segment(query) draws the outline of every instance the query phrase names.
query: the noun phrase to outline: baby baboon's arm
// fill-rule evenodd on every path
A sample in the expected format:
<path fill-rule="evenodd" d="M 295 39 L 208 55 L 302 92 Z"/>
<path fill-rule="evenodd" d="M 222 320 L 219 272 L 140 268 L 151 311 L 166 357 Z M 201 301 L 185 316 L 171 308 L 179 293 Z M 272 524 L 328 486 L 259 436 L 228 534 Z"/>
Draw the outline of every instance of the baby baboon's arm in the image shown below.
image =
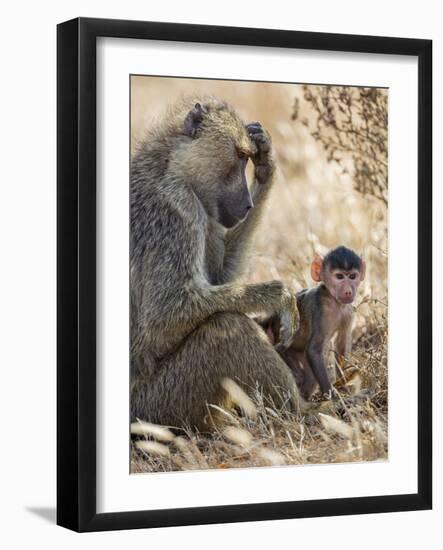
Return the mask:
<path fill-rule="evenodd" d="M 352 317 L 351 315 L 345 319 L 338 330 L 335 345 L 335 350 L 339 358 L 340 357 L 345 357 L 349 354 L 351 350 L 352 340 Z"/>
<path fill-rule="evenodd" d="M 310 340 L 306 349 L 306 356 L 308 360 L 315 377 L 319 384 L 322 395 L 332 396 L 332 388 L 326 368 L 325 355 L 325 338 L 323 334 L 317 332 L 312 335 Z"/>
<path fill-rule="evenodd" d="M 344 319 L 337 332 L 335 344 L 336 360 L 337 358 L 338 368 L 336 368 L 336 376 L 341 377 L 343 373 L 342 373 L 341 369 L 343 369 L 345 364 L 345 359 L 351 351 L 352 343 L 352 322 L 353 318 L 351 314 Z"/>

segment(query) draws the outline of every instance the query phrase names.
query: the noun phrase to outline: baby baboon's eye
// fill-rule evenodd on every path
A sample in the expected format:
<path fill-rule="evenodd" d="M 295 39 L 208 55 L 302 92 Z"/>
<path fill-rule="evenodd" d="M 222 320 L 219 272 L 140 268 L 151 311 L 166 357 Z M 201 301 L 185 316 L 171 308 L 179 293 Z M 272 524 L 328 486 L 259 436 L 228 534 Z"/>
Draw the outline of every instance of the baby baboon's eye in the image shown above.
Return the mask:
<path fill-rule="evenodd" d="M 355 273 L 351 273 L 349 276 L 350 279 L 353 280 L 356 278 L 356 274 Z"/>
<path fill-rule="evenodd" d="M 340 280 L 344 279 L 344 275 L 341 273 L 337 273 L 336 276 L 336 278 Z"/>

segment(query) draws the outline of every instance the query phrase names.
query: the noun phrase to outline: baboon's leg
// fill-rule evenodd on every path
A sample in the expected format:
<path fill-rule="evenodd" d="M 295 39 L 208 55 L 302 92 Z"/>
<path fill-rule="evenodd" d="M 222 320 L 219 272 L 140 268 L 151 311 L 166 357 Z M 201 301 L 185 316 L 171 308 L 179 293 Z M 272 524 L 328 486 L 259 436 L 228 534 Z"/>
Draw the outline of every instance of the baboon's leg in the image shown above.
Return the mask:
<path fill-rule="evenodd" d="M 164 359 L 158 367 L 158 374 L 151 377 L 148 383 L 139 383 L 134 389 L 131 397 L 132 409 L 132 416 L 162 424 L 178 426 L 188 425 L 192 427 L 205 428 L 205 419 L 208 413 L 207 403 L 223 406 L 227 399 L 226 393 L 221 384 L 222 379 L 227 377 L 242 385 L 245 390 L 256 387 L 256 382 L 278 407 L 286 403 L 291 410 L 297 410 L 299 405 L 298 391 L 291 371 L 271 345 L 260 326 L 243 314 L 235 313 L 217 313 L 209 318 L 206 322 L 194 331 L 174 354 Z"/>

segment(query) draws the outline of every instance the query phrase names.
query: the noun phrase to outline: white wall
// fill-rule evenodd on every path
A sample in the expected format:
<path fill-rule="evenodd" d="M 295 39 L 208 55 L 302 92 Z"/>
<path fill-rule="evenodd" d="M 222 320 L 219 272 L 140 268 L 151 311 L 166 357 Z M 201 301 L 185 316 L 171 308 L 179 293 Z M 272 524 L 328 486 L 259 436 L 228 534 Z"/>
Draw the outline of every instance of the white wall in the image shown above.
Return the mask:
<path fill-rule="evenodd" d="M 295 3 L 281 0 L 269 2 L 233 1 L 213 2 L 166 0 L 156 7 L 151 2 L 102 0 L 51 2 L 40 0 L 2 4 L 0 110 L 1 148 L 0 177 L 2 197 L 0 203 L 1 268 L 0 272 L 1 378 L 0 410 L 1 426 L 0 483 L 1 519 L 0 542 L 8 538 L 7 548 L 41 547 L 92 548 L 99 542 L 110 549 L 132 544 L 154 547 L 162 545 L 201 548 L 239 547 L 245 545 L 263 548 L 280 543 L 296 546 L 307 544 L 315 548 L 325 543 L 331 550 L 353 545 L 360 549 L 390 546 L 411 548 L 440 539 L 442 486 L 439 471 L 435 472 L 435 511 L 427 512 L 315 519 L 97 534 L 77 535 L 54 526 L 55 486 L 55 124 L 55 24 L 73 17 L 84 16 L 262 27 L 302 30 L 430 38 L 434 40 L 434 98 L 443 97 L 443 33 L 438 3 L 430 1 L 393 3 L 377 0 L 367 3 L 344 0 Z M 442 103 L 434 101 L 434 151 L 441 154 L 435 159 L 434 182 L 442 182 Z M 442 186 L 435 185 L 435 211 L 443 206 Z M 435 262 L 435 281 L 441 278 L 442 259 L 441 250 Z M 434 368 L 437 372 L 441 359 L 441 345 L 436 342 Z M 436 440 L 435 464 L 442 460 L 441 437 Z M 436 289 L 434 303 L 443 309 L 442 293 Z M 434 334 L 440 334 L 442 315 L 435 318 Z M 442 231 L 441 217 L 436 222 L 436 242 Z M 442 375 L 436 372 L 434 385 L 441 389 Z M 436 425 L 443 414 L 439 404 L 435 409 Z"/>

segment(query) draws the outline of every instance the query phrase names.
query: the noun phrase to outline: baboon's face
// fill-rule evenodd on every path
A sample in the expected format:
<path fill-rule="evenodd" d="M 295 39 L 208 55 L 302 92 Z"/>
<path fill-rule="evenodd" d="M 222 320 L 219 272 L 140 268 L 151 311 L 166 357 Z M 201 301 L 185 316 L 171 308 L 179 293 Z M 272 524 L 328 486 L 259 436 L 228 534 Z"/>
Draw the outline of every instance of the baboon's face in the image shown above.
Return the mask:
<path fill-rule="evenodd" d="M 237 152 L 237 155 L 232 155 L 231 167 L 225 179 L 220 179 L 218 187 L 217 198 L 218 221 L 225 227 L 230 228 L 234 226 L 245 219 L 253 205 L 249 190 L 245 172 L 248 159 L 245 153 Z"/>
<path fill-rule="evenodd" d="M 197 103 L 187 116 L 184 124 L 185 132 L 189 139 L 181 146 L 180 157 L 181 173 L 192 186 L 209 216 L 215 219 L 226 228 L 230 228 L 243 221 L 253 205 L 246 177 L 246 168 L 249 158 L 256 152 L 256 147 L 249 137 L 244 124 L 237 114 L 222 104 L 209 102 L 202 105 Z"/>

